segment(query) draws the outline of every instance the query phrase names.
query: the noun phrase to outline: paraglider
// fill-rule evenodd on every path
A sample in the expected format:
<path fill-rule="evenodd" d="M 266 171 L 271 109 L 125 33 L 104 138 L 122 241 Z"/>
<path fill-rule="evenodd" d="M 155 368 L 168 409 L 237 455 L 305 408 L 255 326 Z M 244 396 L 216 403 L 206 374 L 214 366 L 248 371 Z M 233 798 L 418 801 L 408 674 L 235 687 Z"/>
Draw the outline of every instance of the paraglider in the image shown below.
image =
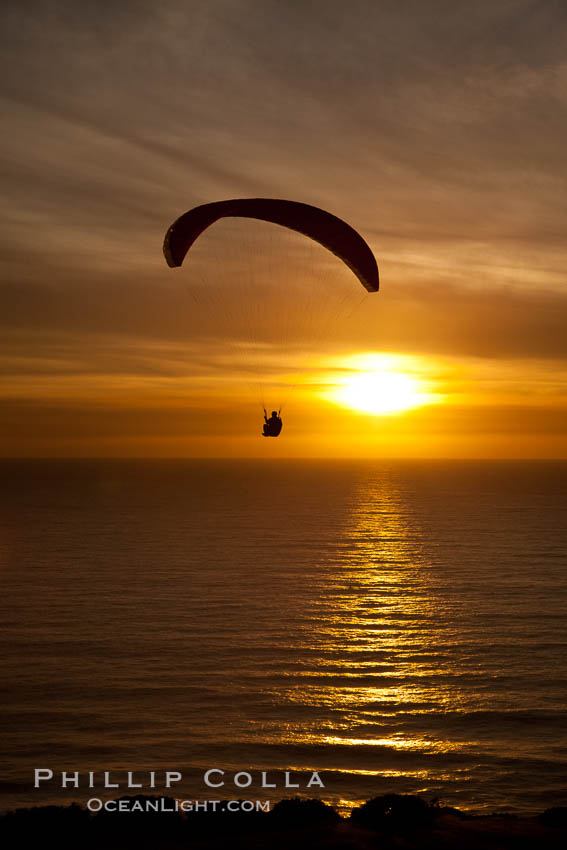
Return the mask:
<path fill-rule="evenodd" d="M 169 267 L 179 267 L 192 245 L 204 230 L 220 219 L 226 217 L 241 217 L 257 219 L 281 225 L 311 238 L 336 255 L 353 271 L 367 291 L 374 292 L 379 290 L 378 267 L 372 251 L 362 237 L 348 224 L 330 213 L 316 207 L 298 202 L 274 199 L 253 198 L 221 201 L 198 206 L 184 214 L 171 225 L 166 234 L 163 249 Z"/>
<path fill-rule="evenodd" d="M 268 418 L 266 409 L 264 407 L 264 417 L 265 423 L 263 427 L 263 437 L 278 437 L 282 429 L 282 420 L 280 416 L 280 411 L 272 411 L 270 418 Z"/>
<path fill-rule="evenodd" d="M 246 198 L 219 201 L 200 205 L 183 214 L 168 228 L 162 249 L 169 267 L 180 267 L 195 242 L 211 225 L 223 218 L 249 218 L 281 226 L 309 238 L 337 256 L 353 273 L 368 292 L 377 292 L 379 288 L 379 276 L 377 264 L 371 249 L 359 233 L 343 220 L 324 210 L 304 203 L 287 200 L 262 198 Z M 278 437 L 282 428 L 282 421 L 278 411 L 273 411 L 269 420 L 264 408 L 263 436 Z"/>

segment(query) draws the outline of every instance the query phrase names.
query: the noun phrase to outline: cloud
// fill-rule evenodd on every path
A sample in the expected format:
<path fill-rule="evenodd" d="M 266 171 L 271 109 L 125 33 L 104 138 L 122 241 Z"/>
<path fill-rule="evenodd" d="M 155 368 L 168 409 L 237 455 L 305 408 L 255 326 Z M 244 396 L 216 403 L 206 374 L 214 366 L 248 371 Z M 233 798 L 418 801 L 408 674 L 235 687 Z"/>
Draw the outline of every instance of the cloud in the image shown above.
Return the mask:
<path fill-rule="evenodd" d="M 98 370 L 101 351 L 119 366 L 136 355 L 138 374 L 149 367 L 149 361 L 160 362 L 163 375 L 169 372 L 172 359 L 190 362 L 222 353 L 236 362 L 261 341 L 292 364 L 308 346 L 314 354 L 353 350 L 399 351 L 434 356 L 540 359 L 567 359 L 567 336 L 565 332 L 567 293 L 518 291 L 511 286 L 492 289 L 458 287 L 445 282 L 386 285 L 380 293 L 360 299 L 356 281 L 352 283 L 352 297 L 341 303 L 338 298 L 321 306 L 315 296 L 288 300 L 283 293 L 257 301 L 256 312 L 247 309 L 249 290 L 233 281 L 233 289 L 218 296 L 194 295 L 189 284 L 181 284 L 182 274 L 165 269 L 159 279 L 162 289 L 153 281 L 92 275 L 91 280 L 44 284 L 25 282 L 7 286 L 0 322 L 4 336 L 0 349 L 6 358 L 18 350 L 23 357 L 48 360 L 54 344 L 77 364 L 92 360 L 81 368 Z M 237 346 L 241 337 L 244 342 L 240 358 Z"/>
<path fill-rule="evenodd" d="M 33 1 L 3 4 L 0 19 L 5 44 L 0 63 L 0 101 L 8 125 L 0 141 L 2 235 L 0 239 L 0 320 L 5 332 L 4 353 L 14 376 L 27 369 L 46 381 L 67 368 L 81 374 L 179 375 L 178 358 L 165 350 L 202 340 L 202 352 L 191 351 L 192 362 L 212 363 L 219 336 L 214 314 L 203 315 L 162 260 L 161 243 L 166 226 L 181 212 L 197 203 L 232 196 L 294 197 L 330 209 L 356 226 L 375 249 L 382 272 L 382 291 L 357 319 L 358 325 L 339 328 L 333 340 L 338 350 L 355 344 L 376 350 L 395 349 L 430 355 L 565 359 L 564 326 L 567 210 L 566 7 L 560 0 L 485 0 L 464 6 L 443 0 L 372 3 L 368 0 L 271 0 L 165 1 L 119 0 L 108 8 L 92 0 Z M 237 315 L 238 273 L 232 266 L 223 301 Z M 239 330 L 229 322 L 223 332 L 229 346 Z M 266 317 L 263 342 L 269 340 L 273 321 Z"/>

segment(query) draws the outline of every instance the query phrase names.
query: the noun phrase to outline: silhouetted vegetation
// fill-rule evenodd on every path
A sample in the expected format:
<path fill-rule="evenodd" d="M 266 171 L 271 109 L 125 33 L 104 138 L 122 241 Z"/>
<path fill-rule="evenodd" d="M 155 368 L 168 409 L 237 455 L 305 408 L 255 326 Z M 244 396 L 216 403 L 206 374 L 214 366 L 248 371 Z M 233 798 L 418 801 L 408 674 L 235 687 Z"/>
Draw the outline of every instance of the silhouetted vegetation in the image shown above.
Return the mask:
<path fill-rule="evenodd" d="M 538 818 L 539 823 L 554 828 L 567 828 L 567 807 L 555 807 L 545 810 Z"/>
<path fill-rule="evenodd" d="M 231 810 L 221 801 L 216 811 L 197 808 L 187 813 L 176 812 L 174 799 L 142 796 L 120 798 L 129 806 L 137 801 L 141 809 L 160 800 L 167 811 L 103 811 L 93 814 L 78 806 L 29 808 L 7 813 L 0 820 L 0 842 L 3 847 L 36 848 L 52 843 L 60 850 L 80 847 L 86 850 L 134 850 L 219 850 L 229 847 L 238 850 L 268 848 L 302 850 L 394 850 L 402 847 L 406 850 L 509 850 L 558 850 L 567 845 L 567 808 L 551 808 L 536 817 L 494 815 L 474 816 L 412 796 L 391 794 L 373 798 L 354 810 L 350 818 L 343 818 L 330 806 L 321 801 L 298 798 L 284 800 L 276 804 L 270 812 Z"/>
<path fill-rule="evenodd" d="M 339 815 L 333 807 L 315 799 L 304 799 L 298 797 L 279 801 L 269 813 L 270 827 L 277 830 L 283 830 L 320 827 L 336 825 L 341 819 Z"/>
<path fill-rule="evenodd" d="M 398 833 L 431 826 L 439 813 L 439 809 L 435 804 L 431 805 L 417 796 L 390 794 L 373 798 L 351 812 L 351 820 L 358 826 L 377 831 Z"/>

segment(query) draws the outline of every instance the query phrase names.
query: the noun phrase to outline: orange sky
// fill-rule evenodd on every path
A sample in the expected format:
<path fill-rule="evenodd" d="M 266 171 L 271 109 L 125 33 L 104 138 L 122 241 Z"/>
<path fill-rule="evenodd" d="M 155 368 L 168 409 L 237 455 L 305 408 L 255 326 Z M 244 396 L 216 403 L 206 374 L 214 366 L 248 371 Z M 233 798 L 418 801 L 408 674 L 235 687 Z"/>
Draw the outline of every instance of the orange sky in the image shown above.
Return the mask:
<path fill-rule="evenodd" d="M 567 457 L 566 167 L 567 11 L 557 4 L 482 2 L 477 4 L 337 2 L 289 3 L 231 0 L 132 4 L 119 0 L 110 16 L 97 3 L 66 1 L 56 7 L 36 1 L 1 11 L 5 43 L 0 95 L 8 129 L 0 141 L 3 186 L 0 306 L 2 371 L 0 424 L 2 456 L 236 456 Z M 321 206 L 350 222 L 373 247 L 381 272 L 381 292 L 366 298 L 356 278 L 329 253 L 269 226 L 216 225 L 179 270 L 168 269 L 161 253 L 162 236 L 173 219 L 196 204 L 226 197 L 285 197 Z M 338 405 L 332 394 L 388 353 L 395 370 L 421 380 L 431 403 L 404 412 L 373 416 Z M 260 377 L 267 406 L 284 404 L 284 430 L 277 440 L 262 440 Z"/>

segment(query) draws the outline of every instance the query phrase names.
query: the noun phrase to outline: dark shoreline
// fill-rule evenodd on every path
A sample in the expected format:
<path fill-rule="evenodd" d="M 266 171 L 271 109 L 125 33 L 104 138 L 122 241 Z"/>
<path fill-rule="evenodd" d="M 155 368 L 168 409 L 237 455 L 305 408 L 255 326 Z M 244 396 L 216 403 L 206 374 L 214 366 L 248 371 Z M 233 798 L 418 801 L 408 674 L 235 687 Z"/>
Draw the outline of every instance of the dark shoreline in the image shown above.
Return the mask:
<path fill-rule="evenodd" d="M 270 811 L 226 811 L 226 801 L 220 801 L 215 811 L 176 812 L 174 798 L 144 796 L 120 797 L 128 811 L 101 811 L 95 814 L 78 805 L 23 808 L 8 812 L 0 817 L 0 840 L 5 847 L 37 847 L 48 841 L 61 848 L 137 848 L 179 850 L 190 847 L 211 850 L 227 847 L 236 848 L 327 848 L 331 850 L 368 850 L 374 848 L 405 848 L 409 850 L 473 850 L 484 847 L 493 850 L 560 848 L 567 846 L 567 807 L 548 809 L 539 815 L 532 817 L 501 814 L 473 815 L 425 801 L 418 797 L 392 794 L 373 798 L 355 809 L 348 818 L 341 817 L 334 808 L 320 801 L 298 798 L 283 800 L 275 804 Z"/>

